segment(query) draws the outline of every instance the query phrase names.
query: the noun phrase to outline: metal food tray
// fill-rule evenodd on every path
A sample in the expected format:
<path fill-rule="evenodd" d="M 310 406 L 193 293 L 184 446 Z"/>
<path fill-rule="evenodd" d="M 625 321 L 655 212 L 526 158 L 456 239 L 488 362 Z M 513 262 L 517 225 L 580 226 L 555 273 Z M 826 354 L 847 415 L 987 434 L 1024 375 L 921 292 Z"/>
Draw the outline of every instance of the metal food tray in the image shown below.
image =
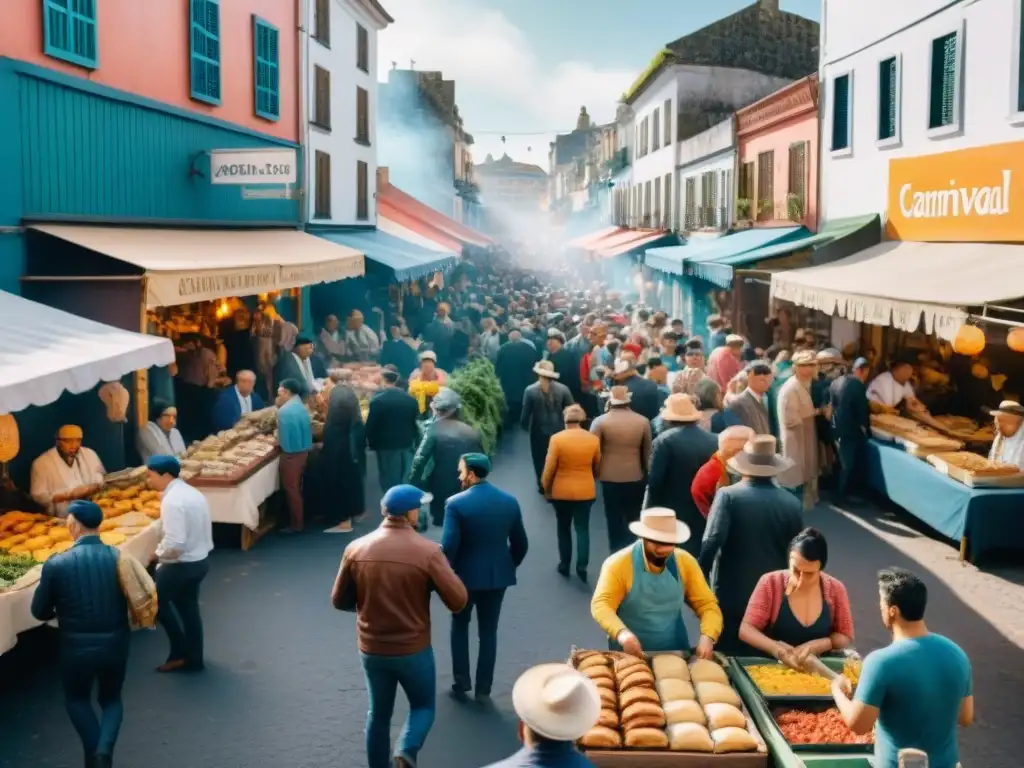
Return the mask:
<path fill-rule="evenodd" d="M 924 458 L 934 453 L 954 452 L 959 451 L 964 447 L 963 443 L 952 438 L 942 438 L 950 440 L 950 444 L 943 446 L 934 447 L 921 445 L 911 438 L 896 436 L 896 442 L 901 445 L 907 453 L 919 458 Z"/>
<path fill-rule="evenodd" d="M 795 744 L 787 740 L 791 750 L 796 754 L 805 753 L 834 754 L 874 754 L 874 743 L 856 744 L 837 743 L 833 744 Z M 767 707 L 772 719 L 778 728 L 777 715 L 794 710 L 799 710 L 813 712 L 820 712 L 836 707 L 831 698 L 826 702 L 815 699 L 807 698 L 790 697 L 786 702 L 768 702 Z"/>
<path fill-rule="evenodd" d="M 976 488 L 1024 488 L 1024 472 L 1013 475 L 985 476 L 977 476 L 965 469 L 952 465 L 935 455 L 927 456 L 927 461 L 941 473 L 969 487 Z"/>
<path fill-rule="evenodd" d="M 769 694 L 762 691 L 747 671 L 747 667 L 754 666 L 783 666 L 782 663 L 767 657 L 733 657 L 734 666 L 749 683 L 753 690 L 757 692 L 764 701 L 770 704 L 781 703 L 788 703 L 794 701 L 833 702 L 832 694 Z M 835 671 L 841 673 L 846 662 L 855 657 L 847 656 L 824 656 L 819 658 L 826 666 Z"/>

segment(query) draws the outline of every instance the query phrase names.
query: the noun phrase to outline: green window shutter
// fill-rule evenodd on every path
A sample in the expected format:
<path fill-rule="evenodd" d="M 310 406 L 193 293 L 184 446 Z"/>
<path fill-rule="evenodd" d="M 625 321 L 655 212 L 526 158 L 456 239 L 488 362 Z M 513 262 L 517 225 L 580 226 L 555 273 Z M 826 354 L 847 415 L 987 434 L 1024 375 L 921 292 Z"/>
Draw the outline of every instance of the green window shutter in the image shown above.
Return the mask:
<path fill-rule="evenodd" d="M 957 34 L 953 32 L 932 41 L 932 51 L 929 111 L 929 128 L 937 128 L 953 124 L 956 114 L 956 108 L 957 40 Z"/>
<path fill-rule="evenodd" d="M 214 105 L 221 104 L 220 50 L 219 31 L 219 0 L 190 0 L 190 52 L 191 98 Z"/>
<path fill-rule="evenodd" d="M 879 117 L 878 140 L 890 139 L 896 136 L 897 98 L 898 85 L 897 80 L 897 59 L 893 57 L 879 63 Z"/>
<path fill-rule="evenodd" d="M 255 112 L 259 116 L 276 122 L 280 116 L 279 63 L 278 28 L 254 16 L 255 84 Z"/>
<path fill-rule="evenodd" d="M 832 127 L 831 149 L 835 151 L 849 148 L 849 122 L 850 118 L 849 111 L 850 81 L 849 75 L 842 75 L 835 78 L 833 82 Z"/>
<path fill-rule="evenodd" d="M 96 26 L 96 0 L 42 0 L 42 6 L 44 37 L 44 53 L 49 56 L 91 69 L 97 68 L 98 64 Z"/>

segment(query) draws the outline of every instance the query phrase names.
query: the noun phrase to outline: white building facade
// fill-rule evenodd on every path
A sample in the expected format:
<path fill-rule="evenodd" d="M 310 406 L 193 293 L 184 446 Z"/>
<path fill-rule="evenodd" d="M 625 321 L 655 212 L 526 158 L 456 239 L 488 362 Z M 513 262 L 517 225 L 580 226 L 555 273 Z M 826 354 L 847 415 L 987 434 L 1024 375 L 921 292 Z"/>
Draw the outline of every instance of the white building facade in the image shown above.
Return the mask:
<path fill-rule="evenodd" d="M 980 155 L 969 162 L 953 161 L 960 170 L 945 172 L 951 151 L 1024 141 L 1024 82 L 1020 82 L 1021 46 L 1021 0 L 915 0 L 893 4 L 890 0 L 824 0 L 821 24 L 822 155 L 820 177 L 820 214 L 824 220 L 874 213 L 887 214 L 904 185 L 891 179 L 890 161 L 936 155 L 932 164 L 946 188 L 998 185 L 1002 169 L 1024 165 L 1024 146 L 1008 146 L 991 157 L 995 181 L 982 177 L 989 160 Z"/>
<path fill-rule="evenodd" d="M 680 231 L 690 232 L 703 230 L 724 231 L 733 224 L 735 190 L 734 183 L 737 155 L 734 119 L 728 119 L 680 143 L 677 152 L 678 159 L 677 180 L 679 210 L 674 215 Z"/>
<path fill-rule="evenodd" d="M 377 180 L 377 34 L 394 20 L 375 0 L 308 0 L 303 4 L 308 10 L 305 41 L 301 51 L 303 104 L 301 110 L 305 165 L 306 215 L 308 221 L 324 225 L 349 226 L 375 226 L 377 219 L 375 199 Z"/>

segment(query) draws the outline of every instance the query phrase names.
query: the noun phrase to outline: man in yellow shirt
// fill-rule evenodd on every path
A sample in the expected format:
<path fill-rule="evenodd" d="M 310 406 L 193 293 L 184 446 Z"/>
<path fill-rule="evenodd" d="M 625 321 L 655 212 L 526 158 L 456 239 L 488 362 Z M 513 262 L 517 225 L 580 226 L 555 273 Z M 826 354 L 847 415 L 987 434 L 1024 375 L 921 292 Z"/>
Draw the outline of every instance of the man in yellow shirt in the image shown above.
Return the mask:
<path fill-rule="evenodd" d="M 630 531 L 640 539 L 635 544 L 613 554 L 604 562 L 591 604 L 592 617 L 608 634 L 611 646 L 636 656 L 644 653 L 687 649 L 691 647 L 683 618 L 683 608 L 687 604 L 699 618 L 701 633 L 695 651 L 700 658 L 710 659 L 723 625 L 723 616 L 717 601 L 694 557 L 677 546 L 690 539 L 689 527 L 676 519 L 673 509 L 649 508 L 642 512 L 640 520 L 629 524 Z"/>

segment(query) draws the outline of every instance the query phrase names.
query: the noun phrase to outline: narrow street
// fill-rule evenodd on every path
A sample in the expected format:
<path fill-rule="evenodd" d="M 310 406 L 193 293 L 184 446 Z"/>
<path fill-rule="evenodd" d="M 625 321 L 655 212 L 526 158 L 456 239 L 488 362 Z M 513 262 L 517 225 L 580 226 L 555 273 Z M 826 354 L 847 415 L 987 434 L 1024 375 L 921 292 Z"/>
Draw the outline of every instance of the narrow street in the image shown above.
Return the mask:
<path fill-rule="evenodd" d="M 208 669 L 200 676 L 159 676 L 151 670 L 166 653 L 162 632 L 136 634 L 125 696 L 126 717 L 116 756 L 118 764 L 132 768 L 359 768 L 365 765 L 362 743 L 366 696 L 355 643 L 353 616 L 332 610 L 328 592 L 346 539 L 318 534 L 289 539 L 268 536 L 252 552 L 218 551 L 203 593 Z M 1020 740 L 1024 719 L 1019 703 L 1024 681 L 1024 598 L 1024 571 L 1018 567 L 996 576 L 958 563 L 952 546 L 925 538 L 893 517 L 872 509 L 857 519 L 822 506 L 807 518 L 827 534 L 832 550 L 828 571 L 844 580 L 852 598 L 859 650 L 866 651 L 888 642 L 878 614 L 874 575 L 881 566 L 900 565 L 914 569 L 926 579 L 930 590 L 929 625 L 952 638 L 968 651 L 974 666 L 978 721 L 960 737 L 964 768 L 1009 768 L 1020 765 Z M 517 586 L 505 600 L 493 710 L 455 702 L 446 694 L 451 682 L 447 617 L 438 601 L 435 608 L 434 645 L 438 661 L 438 716 L 420 763 L 423 767 L 478 768 L 516 749 L 515 722 L 510 700 L 511 685 L 522 670 L 539 662 L 566 658 L 571 644 L 599 646 L 604 638 L 589 616 L 589 590 L 577 581 L 565 581 L 556 574 L 553 514 L 533 492 L 527 440 L 520 433 L 504 441 L 492 481 L 519 493 L 532 545 Z M 0 693 L 0 765 L 4 768 L 76 768 L 82 764 L 79 746 L 63 708 L 59 683 L 52 662 L 13 671 L 7 658 Z M 593 556 L 592 581 L 607 550 L 600 506 L 592 515 Z M 30 659 L 29 648 L 18 647 L 11 659 Z M 22 645 L 42 642 L 38 632 L 22 637 Z M 393 720 L 396 733 L 405 714 L 401 707 Z M 985 617 L 972 606 L 985 601 Z M 370 518 L 359 529 L 364 532 L 376 523 Z"/>

